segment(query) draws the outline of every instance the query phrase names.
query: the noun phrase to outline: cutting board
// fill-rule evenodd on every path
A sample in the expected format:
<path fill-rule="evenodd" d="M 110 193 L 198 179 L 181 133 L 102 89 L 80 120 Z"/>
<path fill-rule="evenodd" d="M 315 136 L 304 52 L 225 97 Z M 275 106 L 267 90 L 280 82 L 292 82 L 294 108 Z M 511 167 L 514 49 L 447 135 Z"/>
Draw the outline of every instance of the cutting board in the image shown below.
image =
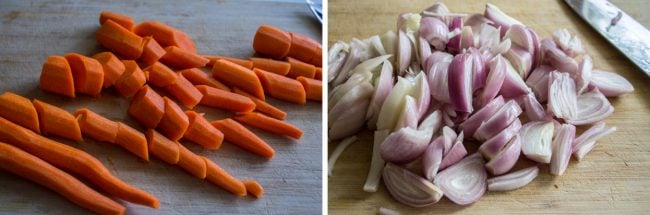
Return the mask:
<path fill-rule="evenodd" d="M 100 98 L 81 96 L 75 99 L 69 99 L 43 92 L 38 86 L 42 64 L 48 55 L 63 55 L 69 52 L 91 55 L 103 50 L 95 40 L 94 32 L 99 28 L 98 17 L 101 10 L 109 10 L 130 15 L 137 22 L 147 20 L 162 21 L 185 31 L 195 42 L 200 53 L 246 58 L 254 54 L 251 42 L 257 27 L 262 24 L 277 26 L 287 31 L 297 32 L 321 41 L 321 25 L 314 19 L 305 3 L 296 1 L 257 1 L 253 2 L 231 1 L 94 1 L 60 0 L 30 1 L 17 0 L 13 1 L 0 1 L 0 93 L 10 91 L 32 99 L 36 98 L 71 111 L 86 107 L 111 119 L 123 121 L 141 131 L 145 130 L 127 115 L 128 99 L 121 97 L 112 89 L 104 90 Z M 178 167 L 169 165 L 155 158 L 148 162 L 143 161 L 119 147 L 87 139 L 82 144 L 53 138 L 89 153 L 99 159 L 114 174 L 125 181 L 158 197 L 162 203 L 160 209 L 152 209 L 121 201 L 127 208 L 127 214 L 287 214 L 291 213 L 306 214 L 320 213 L 322 200 L 322 184 L 321 103 L 309 102 L 305 105 L 297 105 L 269 98 L 269 103 L 287 112 L 288 116 L 286 120 L 304 130 L 304 136 L 299 140 L 269 134 L 257 129 L 251 129 L 276 150 L 275 158 L 267 160 L 226 142 L 216 151 L 205 150 L 193 143 L 181 142 L 192 151 L 207 157 L 238 178 L 257 180 L 266 190 L 265 196 L 259 200 L 249 197 L 238 198 L 215 185 L 193 177 Z M 85 210 L 43 187 L 0 170 L 0 214 L 36 213 L 41 214 L 86 214 Z M 232 115 L 216 109 L 199 106 L 194 110 L 205 113 L 209 120 L 221 119 Z"/>
<path fill-rule="evenodd" d="M 377 193 L 365 193 L 362 189 L 370 163 L 372 138 L 371 132 L 366 131 L 359 134 L 360 140 L 354 143 L 341 155 L 334 168 L 333 174 L 328 179 L 328 209 L 331 214 L 376 214 L 379 207 L 394 209 L 409 214 L 417 213 L 506 214 L 647 214 L 650 207 L 650 125 L 650 79 L 583 21 L 562 1 L 519 1 L 489 0 L 502 10 L 536 30 L 541 37 L 548 37 L 557 28 L 564 27 L 580 37 L 587 51 L 593 58 L 595 68 L 617 72 L 629 80 L 636 87 L 633 93 L 609 100 L 616 109 L 614 114 L 606 120 L 607 125 L 618 127 L 616 132 L 600 140 L 595 149 L 580 162 L 572 159 L 564 175 L 556 177 L 549 174 L 547 165 L 542 165 L 540 174 L 532 183 L 521 189 L 509 192 L 489 192 L 477 202 L 468 206 L 455 205 L 445 198 L 435 205 L 418 209 L 408 207 L 393 200 L 382 185 Z M 396 29 L 396 17 L 402 12 L 418 12 L 435 2 L 410 0 L 400 1 L 352 1 L 334 0 L 329 2 L 329 45 L 338 40 L 349 41 L 354 37 L 364 38 Z M 613 2 L 650 27 L 650 17 L 647 13 L 650 6 L 646 1 L 616 1 Z M 485 1 L 444 1 L 452 12 L 483 13 Z M 327 148 L 330 153 L 338 143 L 330 143 Z M 523 162 L 517 168 L 532 164 Z"/>

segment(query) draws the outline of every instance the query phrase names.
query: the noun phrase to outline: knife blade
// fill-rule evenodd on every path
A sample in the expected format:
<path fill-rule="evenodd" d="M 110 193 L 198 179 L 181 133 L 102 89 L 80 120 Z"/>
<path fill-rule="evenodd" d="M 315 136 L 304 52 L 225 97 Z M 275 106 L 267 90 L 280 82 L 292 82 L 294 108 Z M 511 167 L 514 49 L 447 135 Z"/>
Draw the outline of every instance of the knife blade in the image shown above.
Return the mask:
<path fill-rule="evenodd" d="M 613 4 L 606 0 L 565 0 L 566 3 L 581 17 L 620 51 L 649 76 L 650 76 L 650 31 L 627 14 Z"/>

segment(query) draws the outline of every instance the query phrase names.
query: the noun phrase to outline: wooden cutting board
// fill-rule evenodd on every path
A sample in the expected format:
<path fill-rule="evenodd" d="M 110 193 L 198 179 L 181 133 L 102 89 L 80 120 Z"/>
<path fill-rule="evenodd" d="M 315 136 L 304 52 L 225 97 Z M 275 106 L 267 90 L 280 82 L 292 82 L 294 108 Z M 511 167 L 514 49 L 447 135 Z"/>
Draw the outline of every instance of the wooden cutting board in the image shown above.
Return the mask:
<path fill-rule="evenodd" d="M 555 29 L 563 27 L 579 35 L 588 52 L 593 58 L 595 68 L 617 72 L 632 82 L 635 88 L 633 93 L 610 100 L 615 108 L 615 113 L 606 120 L 608 126 L 616 126 L 618 131 L 600 140 L 596 148 L 580 162 L 572 159 L 564 175 L 557 177 L 551 176 L 546 165 L 542 166 L 540 175 L 529 185 L 519 190 L 503 193 L 489 192 L 477 202 L 468 206 L 458 206 L 444 198 L 437 204 L 419 209 L 410 208 L 393 200 L 382 185 L 377 193 L 365 193 L 362 189 L 370 163 L 372 138 L 371 132 L 361 132 L 360 139 L 345 151 L 337 162 L 332 175 L 328 179 L 328 190 L 329 212 L 333 214 L 376 214 L 379 207 L 394 209 L 410 214 L 415 213 L 542 214 L 550 213 L 561 214 L 647 214 L 650 207 L 650 86 L 650 79 L 574 13 L 563 1 L 519 1 L 489 0 L 502 10 L 536 30 L 541 37 L 548 37 Z M 352 1 L 334 0 L 329 2 L 329 45 L 338 40 L 349 41 L 354 37 L 363 38 L 395 29 L 398 14 L 405 12 L 418 12 L 436 1 L 418 1 L 412 0 L 396 1 Z M 646 1 L 615 1 L 614 3 L 643 23 L 646 27 L 650 26 L 650 17 L 647 12 L 650 6 Z M 486 1 L 444 1 L 452 12 L 482 13 Z M 328 147 L 330 153 L 338 143 L 331 143 Z"/>
<path fill-rule="evenodd" d="M 16 0 L 12 1 L 0 1 L 0 93 L 9 91 L 31 98 L 35 98 L 57 105 L 69 111 L 87 107 L 113 120 L 120 120 L 140 130 L 145 130 L 127 115 L 128 99 L 120 97 L 113 89 L 105 90 L 99 99 L 81 96 L 73 100 L 43 92 L 38 86 L 42 64 L 48 55 L 63 55 L 69 52 L 91 55 L 103 50 L 96 42 L 94 34 L 98 27 L 98 17 L 101 10 L 109 10 L 128 14 L 137 21 L 156 20 L 164 22 L 183 30 L 194 40 L 200 53 L 247 58 L 253 54 L 251 41 L 256 30 L 260 24 L 269 24 L 290 31 L 300 33 L 321 41 L 321 25 L 314 19 L 305 3 L 301 1 L 259 1 L 253 2 L 231 1 L 101 1 L 59 0 L 31 1 Z M 257 129 L 251 129 L 276 150 L 275 158 L 267 161 L 227 142 L 217 151 L 205 150 L 193 143 L 183 142 L 191 151 L 207 157 L 237 177 L 257 180 L 266 190 L 264 198 L 256 199 L 250 197 L 238 198 L 208 182 L 194 178 L 178 167 L 168 165 L 154 158 L 149 162 L 142 161 L 121 148 L 87 139 L 83 144 L 56 139 L 94 155 L 117 177 L 158 197 L 161 201 L 161 208 L 156 210 L 124 202 L 128 214 L 286 214 L 290 213 L 309 214 L 320 213 L 322 200 L 321 145 L 321 103 L 309 102 L 305 105 L 296 105 L 269 98 L 270 103 L 288 112 L 287 121 L 301 128 L 304 132 L 302 139 L 297 140 L 269 134 Z M 85 210 L 43 187 L 0 170 L 0 214 L 34 213 L 39 214 L 86 214 Z M 198 106 L 197 112 L 204 112 L 209 120 L 225 118 L 231 114 L 216 109 Z"/>

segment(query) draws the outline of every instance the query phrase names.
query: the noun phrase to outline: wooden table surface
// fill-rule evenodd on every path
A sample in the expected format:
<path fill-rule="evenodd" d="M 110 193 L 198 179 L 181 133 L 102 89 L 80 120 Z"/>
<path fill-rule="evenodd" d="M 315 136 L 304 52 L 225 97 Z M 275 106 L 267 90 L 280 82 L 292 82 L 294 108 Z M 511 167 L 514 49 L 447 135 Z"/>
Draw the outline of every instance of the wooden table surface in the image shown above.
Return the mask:
<path fill-rule="evenodd" d="M 0 93 L 9 91 L 31 98 L 35 98 L 57 105 L 69 111 L 87 107 L 113 120 L 121 120 L 143 132 L 141 127 L 127 115 L 128 100 L 119 96 L 114 90 L 104 90 L 100 99 L 81 96 L 75 99 L 69 99 L 43 92 L 38 86 L 42 64 L 48 55 L 63 55 L 69 52 L 91 55 L 102 50 L 96 41 L 94 34 L 98 27 L 98 17 L 101 10 L 110 10 L 131 15 L 136 22 L 147 20 L 160 20 L 183 30 L 194 40 L 200 53 L 247 58 L 253 54 L 251 42 L 255 31 L 260 24 L 270 24 L 289 31 L 305 34 L 317 40 L 321 40 L 321 25 L 314 19 L 305 3 L 294 0 L 245 2 L 241 1 L 122 1 L 118 2 L 100 1 L 56 0 L 34 1 L 15 0 L 11 1 L 0 1 Z M 255 179 L 267 189 L 264 198 L 256 199 L 251 197 L 239 198 L 206 181 L 196 179 L 178 167 L 169 165 L 153 157 L 150 162 L 144 162 L 121 148 L 87 139 L 83 144 L 56 139 L 94 155 L 119 178 L 156 196 L 161 200 L 161 208 L 157 210 L 124 202 L 127 208 L 127 214 L 256 214 L 316 214 L 321 212 L 322 192 L 321 103 L 309 102 L 305 105 L 296 105 L 269 98 L 270 103 L 288 112 L 287 121 L 303 129 L 304 135 L 299 141 L 272 135 L 256 129 L 251 129 L 276 150 L 276 156 L 268 161 L 226 142 L 216 151 L 205 150 L 195 144 L 183 142 L 191 151 L 209 158 L 237 177 Z M 39 214 L 83 214 L 88 212 L 44 187 L 0 170 L 0 214 L 34 213 Z M 195 110 L 206 113 L 209 120 L 225 118 L 230 114 L 215 109 L 198 106 Z"/>
<path fill-rule="evenodd" d="M 636 87 L 633 93 L 611 100 L 616 112 L 606 120 L 608 126 L 616 126 L 618 130 L 600 141 L 596 148 L 580 162 L 573 159 L 564 175 L 557 177 L 549 175 L 547 166 L 542 166 L 540 175 L 529 185 L 519 190 L 503 193 L 489 192 L 477 202 L 468 206 L 455 205 L 445 198 L 435 205 L 419 209 L 410 208 L 393 200 L 382 185 L 377 193 L 364 193 L 362 189 L 369 166 L 372 148 L 372 132 L 361 132 L 359 141 L 351 145 L 341 156 L 337 162 L 332 175 L 328 179 L 328 211 L 333 214 L 376 214 L 379 207 L 386 207 L 411 214 L 416 212 L 421 213 L 539 214 L 647 214 L 650 208 L 650 79 L 587 24 L 562 1 L 519 1 L 489 0 L 504 11 L 537 31 L 543 38 L 548 37 L 555 29 L 563 27 L 578 35 L 594 61 L 594 67 L 617 72 L 629 80 Z M 374 1 L 364 0 L 356 1 L 332 0 L 329 4 L 329 45 L 338 40 L 349 41 L 354 37 L 363 38 L 395 29 L 397 15 L 403 12 L 418 12 L 435 2 L 422 0 L 386 1 Z M 647 27 L 650 26 L 649 4 L 643 0 L 627 1 L 612 1 Z M 485 1 L 458 1 L 444 0 L 452 12 L 483 13 Z M 337 143 L 333 143 L 328 146 L 330 153 Z"/>

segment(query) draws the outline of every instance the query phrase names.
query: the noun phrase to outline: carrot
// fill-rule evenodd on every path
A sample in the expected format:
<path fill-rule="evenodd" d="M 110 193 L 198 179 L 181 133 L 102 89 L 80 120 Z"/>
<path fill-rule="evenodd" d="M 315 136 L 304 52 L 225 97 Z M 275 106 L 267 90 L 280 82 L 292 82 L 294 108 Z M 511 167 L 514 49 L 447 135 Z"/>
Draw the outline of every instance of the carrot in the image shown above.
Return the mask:
<path fill-rule="evenodd" d="M 291 37 L 291 44 L 288 56 L 292 57 L 304 62 L 310 62 L 314 57 L 320 44 L 317 42 L 304 35 L 296 33 L 289 33 Z"/>
<path fill-rule="evenodd" d="M 124 57 L 129 60 L 133 60 L 138 58 L 142 55 L 144 45 L 142 37 L 135 34 L 128 29 L 124 27 L 109 19 L 104 22 L 96 33 L 96 40 L 103 46 L 115 53 Z"/>
<path fill-rule="evenodd" d="M 211 182 L 232 193 L 238 196 L 246 196 L 246 188 L 244 184 L 224 170 L 218 165 L 207 158 L 203 156 L 198 156 L 203 159 L 206 165 L 207 171 L 206 179 Z"/>
<path fill-rule="evenodd" d="M 9 92 L 4 92 L 0 97 L 0 117 L 4 117 L 6 119 L 19 125 L 29 129 L 37 133 L 41 133 L 40 129 L 38 116 L 37 112 L 35 108 L 29 99 L 13 93 Z"/>
<path fill-rule="evenodd" d="M 183 138 L 194 142 L 202 146 L 207 149 L 215 150 L 220 148 L 222 142 L 224 137 L 223 133 L 210 124 L 208 120 L 204 118 L 204 116 L 193 111 L 187 111 L 184 113 L 188 116 L 189 122 L 189 126 L 184 135 Z"/>
<path fill-rule="evenodd" d="M 260 81 L 254 72 L 246 68 L 233 63 L 226 60 L 221 59 L 216 61 L 214 66 L 212 70 L 212 76 L 217 79 L 230 86 L 239 88 L 255 96 L 260 99 L 265 100 L 264 91 L 260 82 Z"/>
<path fill-rule="evenodd" d="M 94 55 L 92 58 L 96 59 L 102 66 L 104 74 L 103 88 L 109 87 L 115 84 L 115 83 L 124 72 L 125 68 L 124 64 L 111 52 L 102 52 Z"/>
<path fill-rule="evenodd" d="M 159 60 L 169 66 L 181 69 L 204 67 L 209 61 L 209 60 L 193 52 L 188 51 L 175 46 L 169 46 L 165 48 L 166 53 Z"/>
<path fill-rule="evenodd" d="M 75 110 L 74 114 L 77 118 L 78 123 L 83 134 L 93 139 L 98 141 L 102 141 L 111 143 L 115 143 L 117 137 L 118 131 L 118 123 L 110 120 L 86 108 Z"/>
<path fill-rule="evenodd" d="M 65 55 L 65 57 L 69 64 L 70 65 L 74 81 L 75 91 L 81 93 L 89 95 L 94 96 L 98 95 L 101 91 L 103 84 L 104 78 L 104 74 L 103 69 L 101 63 L 93 58 L 88 57 L 75 53 L 70 53 Z"/>
<path fill-rule="evenodd" d="M 79 206 L 100 214 L 123 214 L 126 208 L 118 203 L 90 188 L 72 176 L 42 160 L 24 151 L 5 143 L 0 143 L 0 169 L 7 171 L 39 184 L 56 192 Z"/>
<path fill-rule="evenodd" d="M 196 85 L 205 85 L 227 91 L 231 91 L 231 89 L 227 86 L 222 83 L 211 77 L 206 73 L 197 68 L 190 68 L 192 69 L 187 69 L 179 71 L 178 72 L 185 78 L 193 84 Z"/>
<path fill-rule="evenodd" d="M 49 139 L 41 136 L 28 129 L 22 127 L 0 117 L 0 141 L 8 143 L 20 148 L 33 155 L 38 157 L 55 166 L 74 174 L 83 176 L 106 192 L 117 197 L 130 202 L 155 208 L 159 208 L 159 200 L 155 197 L 139 189 L 127 184 L 110 173 L 108 169 L 98 160 L 85 152 L 75 148 Z"/>
<path fill-rule="evenodd" d="M 148 82 L 152 85 L 158 87 L 165 87 L 175 83 L 178 75 L 172 70 L 170 68 L 159 62 L 156 62 L 144 69 L 144 72 L 148 72 Z"/>
<path fill-rule="evenodd" d="M 227 91 L 222 90 L 204 85 L 199 85 L 195 87 L 204 95 L 200 103 L 200 104 L 208 106 L 222 109 L 235 112 L 249 112 L 255 109 L 255 104 L 252 100 L 247 97 Z"/>
<path fill-rule="evenodd" d="M 146 139 L 144 134 L 133 128 L 121 122 L 117 122 L 118 124 L 118 132 L 116 138 L 115 144 L 116 144 L 132 153 L 146 161 L 149 161 L 148 146 Z"/>
<path fill-rule="evenodd" d="M 152 21 L 145 21 L 135 26 L 134 31 L 137 35 L 143 36 L 151 36 L 163 47 L 172 46 L 176 46 L 196 54 L 196 49 L 194 44 L 188 36 L 183 32 L 166 24 L 160 22 Z"/>
<path fill-rule="evenodd" d="M 289 73 L 291 66 L 291 64 L 286 62 L 280 61 L 264 58 L 258 58 L 252 57 L 254 58 L 250 58 L 253 63 L 253 67 L 285 76 Z"/>
<path fill-rule="evenodd" d="M 270 104 L 255 97 L 237 88 L 233 88 L 233 92 L 247 97 L 251 99 L 255 104 L 255 111 L 257 111 L 263 113 L 267 115 L 281 120 L 285 118 L 286 118 L 287 114 L 283 111 L 275 107 Z"/>
<path fill-rule="evenodd" d="M 173 101 L 167 97 L 163 97 L 165 107 L 163 116 L 156 128 L 162 133 L 171 140 L 176 141 L 180 139 L 183 135 L 187 129 L 189 125 L 189 120 L 187 116 L 177 104 Z"/>
<path fill-rule="evenodd" d="M 322 57 L 323 51 L 321 45 L 319 44 L 316 49 L 314 55 L 314 56 L 311 61 L 307 62 L 317 67 L 322 67 Z"/>
<path fill-rule="evenodd" d="M 100 25 L 105 23 L 107 19 L 108 20 L 111 20 L 122 26 L 127 29 L 130 30 L 134 27 L 134 22 L 132 18 L 126 15 L 121 14 L 109 11 L 101 11 L 99 19 Z"/>
<path fill-rule="evenodd" d="M 297 79 L 302 85 L 306 93 L 306 98 L 312 100 L 317 101 L 321 101 L 322 99 L 322 81 L 303 77 L 302 76 L 297 78 Z"/>
<path fill-rule="evenodd" d="M 252 132 L 237 122 L 231 119 L 224 119 L 222 120 L 212 121 L 211 124 L 221 131 L 224 135 L 225 140 L 235 144 L 251 152 L 262 156 L 269 159 L 274 156 L 274 149 Z"/>
<path fill-rule="evenodd" d="M 207 64 L 207 66 L 213 66 L 216 61 L 220 59 L 224 59 L 241 66 L 246 68 L 251 69 L 253 68 L 253 62 L 249 60 L 240 59 L 236 58 L 227 57 L 214 55 L 204 55 L 202 56 L 210 61 Z"/>
<path fill-rule="evenodd" d="M 177 79 L 175 83 L 164 88 L 167 90 L 168 94 L 169 93 L 178 100 L 185 106 L 190 109 L 196 106 L 201 100 L 203 96 L 199 90 L 195 86 L 179 73 L 176 73 Z"/>
<path fill-rule="evenodd" d="M 271 96 L 282 100 L 300 104 L 306 103 L 306 98 L 305 91 L 302 86 L 297 80 L 278 75 L 274 73 L 267 72 L 256 68 L 254 71 L 259 78 L 266 92 Z"/>
<path fill-rule="evenodd" d="M 318 80 L 322 80 L 322 68 L 320 67 L 316 67 L 315 70 L 315 74 L 314 79 Z"/>
<path fill-rule="evenodd" d="M 158 158 L 169 164 L 178 164 L 180 157 L 180 153 L 178 143 L 170 140 L 162 135 L 153 129 L 148 129 L 145 135 L 148 143 L 148 147 L 151 154 L 152 154 Z"/>
<path fill-rule="evenodd" d="M 136 93 L 132 100 L 128 110 L 128 114 L 145 127 L 148 128 L 155 128 L 159 123 L 163 117 L 165 111 L 165 107 L 163 98 L 157 93 L 147 85 L 145 85 Z"/>
<path fill-rule="evenodd" d="M 262 186 L 254 180 L 243 180 L 242 182 L 245 186 L 247 192 L 251 194 L 256 198 L 260 198 L 263 196 L 264 192 L 264 190 Z"/>
<path fill-rule="evenodd" d="M 205 179 L 207 174 L 206 164 L 204 160 L 199 156 L 190 151 L 182 145 L 178 143 L 176 143 L 179 148 L 179 160 L 177 164 L 179 166 L 185 170 L 192 175 L 200 179 Z"/>
<path fill-rule="evenodd" d="M 118 91 L 122 96 L 129 97 L 133 96 L 146 82 L 146 78 L 144 72 L 140 68 L 135 61 L 129 60 L 123 60 L 122 62 L 125 66 L 125 71 L 120 78 L 116 81 L 115 86 Z"/>
<path fill-rule="evenodd" d="M 301 129 L 296 127 L 295 126 L 284 121 L 279 120 L 264 115 L 260 113 L 251 112 L 249 113 L 240 113 L 233 117 L 235 120 L 248 125 L 259 128 L 266 131 L 276 134 L 289 136 L 298 139 L 300 139 L 303 133 Z"/>
<path fill-rule="evenodd" d="M 145 37 L 144 36 L 143 43 L 144 43 L 143 47 L 143 51 L 139 59 L 139 61 L 140 61 L 146 65 L 150 65 L 156 62 L 166 53 L 165 49 L 161 47 L 161 46 L 153 37 L 149 36 Z"/>
<path fill-rule="evenodd" d="M 289 52 L 291 45 L 291 36 L 287 33 L 277 28 L 271 26 L 265 25 L 261 25 L 257 30 L 253 40 L 253 47 L 256 52 L 269 56 L 275 59 L 281 59 L 286 56 Z"/>
<path fill-rule="evenodd" d="M 64 57 L 60 56 L 49 56 L 44 63 L 42 69 L 39 86 L 45 91 L 73 98 L 75 97 L 74 80 L 72 75 L 72 71 L 67 61 Z"/>
<path fill-rule="evenodd" d="M 33 105 L 37 112 L 41 130 L 44 135 L 51 134 L 55 135 L 79 142 L 83 141 L 81 133 L 80 127 L 75 117 L 67 111 L 58 107 L 48 104 L 37 99 L 33 99 Z"/>
<path fill-rule="evenodd" d="M 291 57 L 288 57 L 287 60 L 291 65 L 291 68 L 289 72 L 286 76 L 293 78 L 296 78 L 302 76 L 309 78 L 314 78 L 316 70 L 314 66 L 310 64 L 305 63 L 301 61 Z"/>

